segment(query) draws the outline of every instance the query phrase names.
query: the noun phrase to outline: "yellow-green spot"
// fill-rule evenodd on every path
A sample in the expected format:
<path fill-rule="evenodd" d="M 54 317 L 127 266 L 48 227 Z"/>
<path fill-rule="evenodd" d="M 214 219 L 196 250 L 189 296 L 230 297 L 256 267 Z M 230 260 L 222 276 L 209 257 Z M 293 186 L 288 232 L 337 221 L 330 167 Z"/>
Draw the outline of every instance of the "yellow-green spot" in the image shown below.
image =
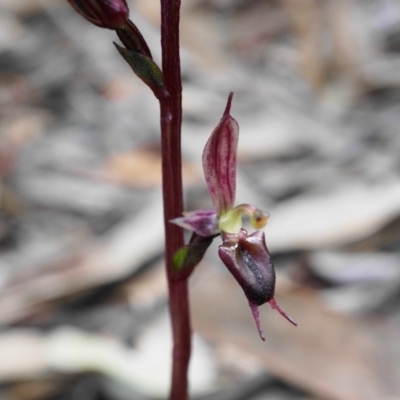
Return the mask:
<path fill-rule="evenodd" d="M 175 253 L 173 257 L 173 266 L 176 271 L 178 271 L 182 269 L 185 265 L 185 261 L 188 253 L 188 248 L 184 246 L 185 247 L 182 247 L 178 250 Z"/>
<path fill-rule="evenodd" d="M 268 213 L 248 204 L 241 204 L 230 210 L 221 214 L 219 218 L 218 227 L 220 231 L 224 232 L 238 234 L 242 226 L 242 218 L 245 214 L 250 217 L 250 223 L 253 228 L 257 230 L 262 229 L 266 224 L 269 217 Z"/>
<path fill-rule="evenodd" d="M 235 233 L 235 234 L 239 233 L 240 230 L 242 226 L 242 212 L 236 209 L 233 209 L 223 214 L 219 217 L 218 226 L 219 230 L 223 232 L 231 233 Z"/>

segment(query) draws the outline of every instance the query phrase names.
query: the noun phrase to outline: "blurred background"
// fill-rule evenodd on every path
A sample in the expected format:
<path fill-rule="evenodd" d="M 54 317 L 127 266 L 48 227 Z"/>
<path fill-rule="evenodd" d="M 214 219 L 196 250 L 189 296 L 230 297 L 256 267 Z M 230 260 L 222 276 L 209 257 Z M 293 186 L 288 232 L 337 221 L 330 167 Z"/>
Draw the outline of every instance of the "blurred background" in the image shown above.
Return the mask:
<path fill-rule="evenodd" d="M 185 200 L 187 210 L 211 207 L 201 168 L 202 147 L 220 118 L 230 91 L 235 92 L 232 114 L 240 125 L 237 203 L 251 203 L 271 213 L 265 234 L 277 271 L 277 301 L 299 323 L 296 329 L 267 305 L 260 308 L 266 343 L 260 341 L 243 293 L 217 257 L 218 239 L 191 278 L 191 300 L 195 333 L 191 377 L 192 398 L 206 400 L 326 399 L 339 400 L 400 400 L 400 0 L 184 0 L 182 10 L 183 137 Z M 114 33 L 88 24 L 63 0 L 0 0 L 0 400 L 148 400 L 165 398 L 169 384 L 171 349 L 163 258 L 163 236 L 160 173 L 158 104 L 113 47 Z M 159 1 L 130 0 L 131 17 L 145 36 L 156 60 L 160 62 Z"/>

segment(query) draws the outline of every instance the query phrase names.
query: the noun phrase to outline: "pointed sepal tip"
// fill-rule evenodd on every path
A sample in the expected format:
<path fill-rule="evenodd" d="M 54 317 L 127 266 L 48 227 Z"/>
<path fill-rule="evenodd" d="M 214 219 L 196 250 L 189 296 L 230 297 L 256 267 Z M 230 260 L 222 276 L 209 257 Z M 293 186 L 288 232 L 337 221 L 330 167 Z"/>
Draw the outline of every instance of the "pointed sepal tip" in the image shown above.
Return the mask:
<path fill-rule="evenodd" d="M 224 111 L 223 116 L 224 117 L 228 116 L 230 113 L 234 92 L 230 92 L 228 97 L 226 107 Z"/>
<path fill-rule="evenodd" d="M 263 331 L 261 327 L 260 317 L 259 310 L 258 306 L 256 304 L 249 301 L 249 305 L 251 309 L 252 314 L 258 330 L 261 340 L 265 341 L 265 337 Z"/>
<path fill-rule="evenodd" d="M 271 308 L 276 310 L 286 319 L 292 324 L 297 327 L 297 323 L 279 306 L 274 298 L 272 298 L 267 302 L 270 304 Z"/>

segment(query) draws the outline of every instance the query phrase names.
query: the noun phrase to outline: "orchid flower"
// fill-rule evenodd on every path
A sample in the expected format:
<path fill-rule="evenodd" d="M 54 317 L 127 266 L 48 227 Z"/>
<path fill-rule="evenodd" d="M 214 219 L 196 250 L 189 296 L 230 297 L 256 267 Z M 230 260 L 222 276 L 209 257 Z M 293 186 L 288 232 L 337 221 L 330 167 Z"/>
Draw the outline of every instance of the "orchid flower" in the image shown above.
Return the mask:
<path fill-rule="evenodd" d="M 223 244 L 219 246 L 219 254 L 220 258 L 239 284 L 247 298 L 261 339 L 265 340 L 260 321 L 258 306 L 268 303 L 292 324 L 297 325 L 279 306 L 274 298 L 275 286 L 275 270 L 265 242 L 265 234 L 261 230 L 266 224 L 269 217 L 268 213 L 248 204 L 242 204 L 234 206 L 236 187 L 237 148 L 238 144 L 239 128 L 238 124 L 230 114 L 233 93 L 230 93 L 222 118 L 206 144 L 202 157 L 203 167 L 205 177 L 214 208 L 187 212 L 183 216 L 170 221 L 193 232 L 191 242 L 177 253 L 177 262 L 181 268 L 188 266 L 191 271 L 201 259 L 212 240 L 217 236 L 221 236 Z M 245 214 L 250 218 L 250 224 L 256 231 L 249 235 L 246 230 L 242 228 L 242 218 Z"/>

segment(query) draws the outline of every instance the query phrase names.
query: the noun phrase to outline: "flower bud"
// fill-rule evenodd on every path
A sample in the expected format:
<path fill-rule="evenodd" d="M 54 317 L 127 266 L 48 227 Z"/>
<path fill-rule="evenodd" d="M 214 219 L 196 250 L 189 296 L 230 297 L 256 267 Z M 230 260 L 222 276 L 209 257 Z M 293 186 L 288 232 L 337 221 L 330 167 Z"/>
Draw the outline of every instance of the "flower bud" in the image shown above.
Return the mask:
<path fill-rule="evenodd" d="M 93 24 L 103 28 L 113 29 L 113 30 L 123 27 L 129 16 L 129 10 L 125 0 L 68 0 L 76 11 Z"/>

